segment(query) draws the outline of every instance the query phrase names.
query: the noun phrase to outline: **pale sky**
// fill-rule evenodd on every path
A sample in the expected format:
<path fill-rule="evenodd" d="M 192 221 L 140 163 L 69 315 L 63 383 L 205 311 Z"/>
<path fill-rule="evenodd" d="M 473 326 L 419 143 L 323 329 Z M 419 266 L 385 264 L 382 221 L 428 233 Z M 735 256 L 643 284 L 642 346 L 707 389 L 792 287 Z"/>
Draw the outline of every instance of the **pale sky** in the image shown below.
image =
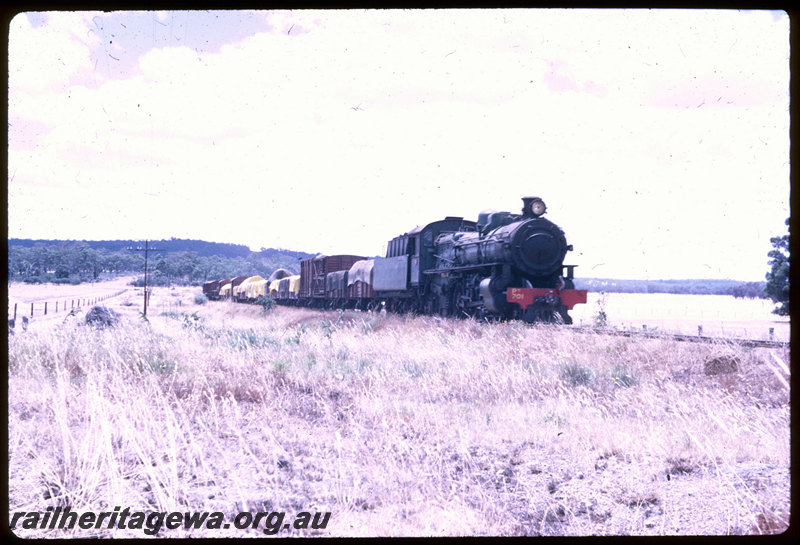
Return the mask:
<path fill-rule="evenodd" d="M 770 237 L 783 234 L 789 211 L 789 18 L 781 11 L 492 9 L 467 10 L 80 12 L 25 13 L 11 19 L 9 31 L 8 234 L 15 238 L 74 239 L 188 238 L 334 254 L 382 255 L 388 240 L 421 224 L 456 215 L 474 220 L 484 208 L 520 212 L 522 196 L 535 195 L 546 200 L 549 218 L 565 230 L 577 276 L 629 278 L 722 278 L 764 280 Z"/>

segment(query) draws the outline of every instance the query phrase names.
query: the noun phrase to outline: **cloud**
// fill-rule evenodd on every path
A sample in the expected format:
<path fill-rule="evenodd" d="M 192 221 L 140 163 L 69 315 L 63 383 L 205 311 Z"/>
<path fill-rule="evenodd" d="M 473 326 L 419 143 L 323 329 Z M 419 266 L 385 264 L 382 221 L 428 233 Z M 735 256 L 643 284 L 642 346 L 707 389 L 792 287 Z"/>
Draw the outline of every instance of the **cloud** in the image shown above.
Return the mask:
<path fill-rule="evenodd" d="M 651 262 L 672 266 L 682 247 L 703 256 L 703 223 L 713 223 L 714 246 L 745 241 L 753 254 L 762 250 L 736 219 L 755 198 L 763 216 L 788 213 L 788 22 L 759 14 L 559 10 L 299 11 L 200 14 L 192 12 L 47 15 L 47 25 L 33 26 L 23 15 L 11 22 L 9 94 L 9 216 L 15 235 L 93 237 L 96 223 L 49 215 L 69 201 L 83 215 L 103 218 L 118 238 L 144 232 L 143 217 L 152 236 L 182 236 L 315 251 L 375 254 L 391 236 L 445 215 L 475 216 L 485 207 L 517 211 L 523 194 L 539 194 L 549 203 L 551 216 L 584 253 L 583 264 L 609 262 L 626 271 L 625 256 L 632 246 L 650 251 Z"/>
<path fill-rule="evenodd" d="M 89 49 L 97 44 L 99 38 L 86 30 L 92 15 L 84 12 L 55 12 L 47 14 L 47 23 L 41 26 L 33 27 L 24 13 L 16 15 L 10 23 L 9 34 L 13 39 L 9 40 L 9 96 L 15 98 L 26 95 L 40 96 L 46 93 L 56 94 L 64 91 L 76 74 L 85 74 L 91 67 Z"/>

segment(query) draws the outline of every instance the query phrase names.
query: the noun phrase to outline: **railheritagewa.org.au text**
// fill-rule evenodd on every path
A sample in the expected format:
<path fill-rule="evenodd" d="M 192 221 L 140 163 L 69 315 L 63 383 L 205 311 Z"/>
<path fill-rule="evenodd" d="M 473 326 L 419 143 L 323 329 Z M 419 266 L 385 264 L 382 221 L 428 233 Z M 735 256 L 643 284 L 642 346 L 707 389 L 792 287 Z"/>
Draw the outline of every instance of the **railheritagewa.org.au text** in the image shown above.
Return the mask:
<path fill-rule="evenodd" d="M 11 515 L 10 528 L 48 530 L 81 528 L 85 530 L 94 529 L 128 529 L 139 530 L 148 535 L 155 535 L 164 530 L 175 530 L 181 528 L 188 530 L 197 529 L 227 530 L 232 528 L 237 529 L 261 529 L 264 534 L 271 535 L 291 529 L 302 530 L 318 530 L 326 528 L 331 516 L 331 512 L 301 512 L 287 518 L 286 512 L 241 512 L 228 520 L 222 512 L 155 512 L 133 511 L 129 508 L 114 507 L 113 511 L 94 512 L 90 511 L 75 512 L 68 507 L 48 507 L 44 512 L 34 511 L 16 511 Z"/>

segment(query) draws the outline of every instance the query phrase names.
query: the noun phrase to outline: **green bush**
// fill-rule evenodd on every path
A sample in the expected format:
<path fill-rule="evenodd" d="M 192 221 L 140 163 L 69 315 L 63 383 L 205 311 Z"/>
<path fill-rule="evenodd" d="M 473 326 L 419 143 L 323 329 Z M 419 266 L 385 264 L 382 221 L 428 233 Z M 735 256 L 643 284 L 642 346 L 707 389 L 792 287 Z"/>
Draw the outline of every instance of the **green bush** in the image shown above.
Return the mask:
<path fill-rule="evenodd" d="M 596 376 L 595 372 L 591 369 L 575 363 L 564 364 L 561 373 L 562 378 L 566 380 L 573 386 L 590 386 L 594 383 Z"/>
<path fill-rule="evenodd" d="M 605 309 L 607 297 L 605 292 L 601 292 L 600 296 L 596 302 L 598 308 L 597 312 L 594 316 L 594 323 L 595 327 L 606 327 L 608 324 L 608 316 Z"/>
<path fill-rule="evenodd" d="M 263 307 L 264 312 L 268 312 L 274 308 L 276 304 L 274 300 L 270 297 L 264 296 L 260 296 L 255 302 Z"/>
<path fill-rule="evenodd" d="M 252 329 L 233 329 L 227 331 L 227 344 L 232 348 L 239 350 L 254 349 L 258 349 L 271 346 L 275 346 L 279 343 L 274 339 L 264 334 Z"/>

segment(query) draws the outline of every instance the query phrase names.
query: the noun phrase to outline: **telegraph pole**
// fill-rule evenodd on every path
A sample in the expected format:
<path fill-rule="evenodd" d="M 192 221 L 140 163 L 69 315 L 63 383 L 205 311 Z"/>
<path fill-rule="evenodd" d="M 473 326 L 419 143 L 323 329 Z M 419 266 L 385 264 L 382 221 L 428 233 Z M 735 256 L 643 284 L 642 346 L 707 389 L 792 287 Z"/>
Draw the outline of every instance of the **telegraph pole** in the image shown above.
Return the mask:
<path fill-rule="evenodd" d="M 135 248 L 128 248 L 128 250 L 133 251 L 144 251 L 145 255 L 144 274 L 144 293 L 143 314 L 146 318 L 149 299 L 148 286 L 147 282 L 148 278 L 148 256 L 150 251 L 163 251 L 156 248 L 149 248 L 149 240 L 146 240 L 144 248 L 139 247 Z"/>

